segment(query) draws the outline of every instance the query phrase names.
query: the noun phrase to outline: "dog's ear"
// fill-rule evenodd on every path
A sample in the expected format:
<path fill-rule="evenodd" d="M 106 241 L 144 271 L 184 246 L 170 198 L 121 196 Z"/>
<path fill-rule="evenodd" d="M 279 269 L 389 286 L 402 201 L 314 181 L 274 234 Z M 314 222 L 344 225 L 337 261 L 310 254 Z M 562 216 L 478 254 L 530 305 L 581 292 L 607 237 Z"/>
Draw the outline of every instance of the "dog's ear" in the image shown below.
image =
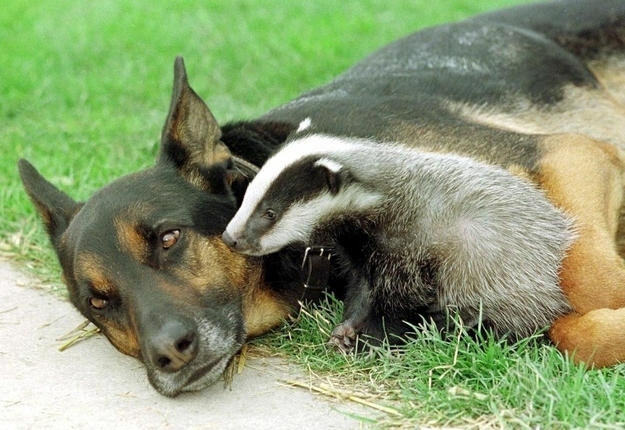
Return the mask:
<path fill-rule="evenodd" d="M 27 160 L 20 159 L 18 163 L 18 167 L 22 182 L 29 196 L 42 219 L 54 247 L 57 248 L 59 238 L 66 229 L 72 219 L 82 206 L 82 204 L 75 201 L 46 180 Z"/>
<path fill-rule="evenodd" d="M 223 191 L 228 182 L 233 180 L 232 174 L 225 174 L 234 164 L 229 150 L 221 140 L 221 130 L 216 120 L 206 105 L 190 86 L 188 82 L 186 71 L 182 57 L 177 57 L 174 66 L 174 83 L 172 97 L 168 115 L 162 131 L 160 156 L 159 163 L 172 163 L 180 172 L 185 179 L 197 187 L 205 191 L 218 193 Z"/>

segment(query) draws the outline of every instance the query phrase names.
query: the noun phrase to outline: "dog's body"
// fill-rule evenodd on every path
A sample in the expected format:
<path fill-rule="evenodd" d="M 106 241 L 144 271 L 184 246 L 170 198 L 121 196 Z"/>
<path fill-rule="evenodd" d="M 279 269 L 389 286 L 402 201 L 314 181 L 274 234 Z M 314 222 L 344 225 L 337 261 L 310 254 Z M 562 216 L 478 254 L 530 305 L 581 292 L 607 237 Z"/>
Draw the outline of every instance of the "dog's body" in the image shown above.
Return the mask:
<path fill-rule="evenodd" d="M 361 334 L 368 343 L 378 343 L 385 337 L 394 343 L 425 318 L 444 328 L 449 313 L 457 313 L 466 327 L 485 326 L 496 335 L 519 339 L 550 326 L 556 318 L 571 311 L 558 282 L 560 264 L 573 236 L 568 219 L 548 201 L 541 192 L 503 169 L 460 156 L 435 153 L 359 139 L 312 134 L 291 141 L 269 159 L 250 184 L 240 207 L 223 234 L 224 242 L 238 251 L 251 255 L 266 255 L 293 244 L 332 244 L 347 282 L 343 322 L 334 330 L 331 341 L 345 351 L 351 350 Z"/>
<path fill-rule="evenodd" d="M 120 351 L 144 360 L 153 386 L 166 396 L 203 387 L 217 379 L 225 365 L 246 338 L 264 333 L 281 322 L 296 306 L 302 291 L 299 270 L 303 249 L 288 249 L 262 258 L 241 256 L 228 248 L 219 237 L 242 199 L 248 180 L 245 174 L 261 164 L 307 116 L 313 118 L 315 132 L 398 141 L 432 152 L 453 153 L 500 166 L 537 184 L 553 204 L 574 219 L 577 236 L 561 266 L 560 284 L 574 310 L 554 323 L 549 335 L 562 351 L 575 352 L 575 359 L 602 366 L 625 360 L 625 270 L 622 259 L 623 160 L 619 148 L 625 148 L 625 79 L 624 75 L 625 1 L 576 0 L 532 5 L 480 16 L 464 22 L 424 30 L 378 51 L 326 86 L 309 93 L 255 120 L 220 127 L 202 101 L 189 86 L 181 59 L 176 63 L 174 93 L 162 137 L 161 155 L 155 167 L 120 179 L 97 192 L 83 206 L 59 191 L 26 162 L 19 164 L 24 185 L 41 215 L 61 263 L 73 304 L 99 327 Z M 331 278 L 330 287 L 340 289 L 340 283 Z"/>

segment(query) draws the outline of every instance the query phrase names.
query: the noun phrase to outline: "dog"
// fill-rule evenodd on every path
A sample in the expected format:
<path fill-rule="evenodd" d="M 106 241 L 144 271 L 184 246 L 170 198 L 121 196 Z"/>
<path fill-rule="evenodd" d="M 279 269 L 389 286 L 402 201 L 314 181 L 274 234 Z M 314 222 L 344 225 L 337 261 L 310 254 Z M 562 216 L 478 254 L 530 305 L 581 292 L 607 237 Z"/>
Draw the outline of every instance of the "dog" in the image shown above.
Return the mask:
<path fill-rule="evenodd" d="M 465 157 L 417 150 L 363 139 L 310 134 L 302 137 L 297 135 L 265 163 L 248 187 L 241 206 L 222 234 L 224 242 L 241 253 L 260 256 L 270 254 L 292 244 L 327 243 L 333 247 L 346 284 L 343 320 L 332 332 L 330 343 L 349 353 L 356 345 L 379 345 L 385 340 L 395 343 L 420 323 L 432 321 L 443 331 L 454 313 L 468 329 L 486 328 L 496 336 L 517 339 L 527 337 L 552 324 L 556 318 L 571 311 L 558 280 L 558 272 L 565 252 L 574 238 L 570 220 L 550 203 L 539 190 L 501 168 Z"/>
<path fill-rule="evenodd" d="M 120 178 L 99 190 L 85 202 L 77 202 L 50 183 L 26 160 L 18 162 L 22 181 L 43 222 L 59 260 L 72 304 L 101 330 L 116 348 L 143 361 L 154 389 L 168 397 L 203 388 L 217 380 L 231 358 L 246 340 L 269 331 L 297 309 L 301 299 L 313 300 L 322 293 L 308 285 L 328 285 L 328 290 L 343 294 L 344 286 L 319 253 L 293 246 L 263 257 L 241 255 L 228 247 L 220 236 L 237 210 L 254 171 L 309 117 L 314 119 L 314 130 L 322 134 L 399 142 L 426 151 L 459 155 L 502 168 L 537 186 L 554 206 L 572 218 L 577 237 L 568 249 L 559 274 L 559 283 L 573 311 L 556 319 L 547 333 L 557 348 L 589 366 L 608 366 L 625 360 L 625 289 L 622 149 L 625 145 L 625 80 L 623 76 L 625 45 L 625 2 L 618 0 L 567 0 L 535 4 L 479 15 L 468 20 L 422 30 L 380 49 L 328 83 L 254 120 L 219 125 L 202 99 L 190 88 L 182 59 L 175 60 L 172 100 L 162 133 L 159 157 L 154 167 Z"/>

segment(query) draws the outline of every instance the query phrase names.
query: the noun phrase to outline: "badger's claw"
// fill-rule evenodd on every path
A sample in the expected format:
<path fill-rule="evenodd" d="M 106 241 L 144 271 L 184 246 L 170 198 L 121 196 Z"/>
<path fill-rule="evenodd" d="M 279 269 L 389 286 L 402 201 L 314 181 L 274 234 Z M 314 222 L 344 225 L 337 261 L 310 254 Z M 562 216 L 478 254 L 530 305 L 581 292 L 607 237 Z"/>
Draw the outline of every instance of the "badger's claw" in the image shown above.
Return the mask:
<path fill-rule="evenodd" d="M 328 342 L 329 345 L 336 347 L 340 350 L 347 353 L 351 352 L 355 348 L 358 337 L 358 333 L 356 329 L 352 323 L 348 321 L 345 321 L 340 324 L 334 329 Z"/>

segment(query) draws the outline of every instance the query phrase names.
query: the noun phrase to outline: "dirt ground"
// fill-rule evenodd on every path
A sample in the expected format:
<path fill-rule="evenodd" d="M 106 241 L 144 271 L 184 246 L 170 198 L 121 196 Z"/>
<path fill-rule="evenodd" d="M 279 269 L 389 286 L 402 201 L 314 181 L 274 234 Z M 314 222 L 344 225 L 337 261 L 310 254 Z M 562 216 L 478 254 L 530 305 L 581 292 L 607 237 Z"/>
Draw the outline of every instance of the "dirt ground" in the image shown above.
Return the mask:
<path fill-rule="evenodd" d="M 150 386 L 141 363 L 116 351 L 104 337 L 98 335 L 83 341 L 60 353 L 58 348 L 63 344 L 58 339 L 74 329 L 84 320 L 68 302 L 60 300 L 45 292 L 32 288 L 33 280 L 13 267 L 8 261 L 0 261 L 0 429 L 83 429 L 291 429 L 358 429 L 363 424 L 351 414 L 372 417 L 371 411 L 347 402 L 322 398 L 304 389 L 291 387 L 281 382 L 287 379 L 307 380 L 301 372 L 274 358 L 260 358 L 248 360 L 242 373 L 235 376 L 231 389 L 226 389 L 219 383 L 199 393 L 186 394 L 174 399 L 162 397 Z"/>

